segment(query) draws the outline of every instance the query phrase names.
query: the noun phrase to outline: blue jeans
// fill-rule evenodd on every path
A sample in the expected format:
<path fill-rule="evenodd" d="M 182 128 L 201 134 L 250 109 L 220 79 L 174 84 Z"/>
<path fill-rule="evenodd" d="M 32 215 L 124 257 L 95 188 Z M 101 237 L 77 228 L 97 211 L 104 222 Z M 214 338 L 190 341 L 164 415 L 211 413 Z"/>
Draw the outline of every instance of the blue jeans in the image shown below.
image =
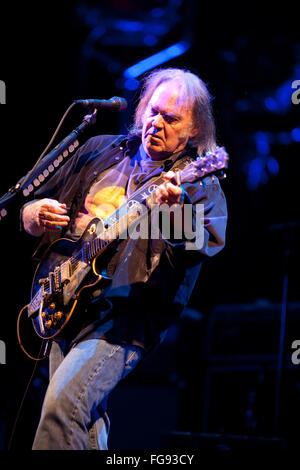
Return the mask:
<path fill-rule="evenodd" d="M 64 344 L 53 342 L 50 355 L 50 382 L 46 393 L 39 424 L 33 444 L 33 450 L 108 450 L 107 442 L 110 424 L 107 412 L 107 403 L 108 395 L 121 379 L 125 377 L 137 364 L 142 356 L 141 349 L 135 346 L 112 344 L 100 339 L 92 339 L 83 341 L 74 347 L 64 356 Z"/>

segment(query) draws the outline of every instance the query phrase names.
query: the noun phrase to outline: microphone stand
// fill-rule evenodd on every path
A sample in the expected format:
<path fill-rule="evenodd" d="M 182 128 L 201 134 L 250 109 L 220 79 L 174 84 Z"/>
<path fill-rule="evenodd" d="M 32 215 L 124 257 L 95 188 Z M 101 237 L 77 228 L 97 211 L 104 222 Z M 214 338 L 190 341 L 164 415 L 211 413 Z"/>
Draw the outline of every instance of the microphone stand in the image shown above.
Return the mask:
<path fill-rule="evenodd" d="M 97 109 L 95 109 L 93 113 L 85 116 L 81 124 L 76 128 L 51 151 L 42 158 L 40 162 L 26 175 L 19 180 L 17 184 L 9 189 L 7 193 L 0 198 L 0 221 L 7 215 L 7 206 L 18 199 L 22 193 L 25 198 L 33 191 L 35 187 L 39 186 L 54 170 L 66 162 L 67 157 L 72 153 L 79 144 L 77 138 L 85 129 L 96 122 Z"/>

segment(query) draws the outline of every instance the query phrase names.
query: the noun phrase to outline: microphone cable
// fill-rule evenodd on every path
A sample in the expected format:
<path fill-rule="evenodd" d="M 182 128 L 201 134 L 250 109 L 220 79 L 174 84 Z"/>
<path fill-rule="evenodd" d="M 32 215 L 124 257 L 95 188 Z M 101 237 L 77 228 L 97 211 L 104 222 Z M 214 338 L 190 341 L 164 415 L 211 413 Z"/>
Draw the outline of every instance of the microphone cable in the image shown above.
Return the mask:
<path fill-rule="evenodd" d="M 22 397 L 12 428 L 7 448 L 8 451 L 11 450 L 12 443 L 14 438 L 16 429 L 20 416 L 24 403 L 26 397 L 28 393 L 29 388 L 32 382 L 34 375 L 35 374 L 38 362 L 46 357 L 40 358 L 40 357 L 44 343 L 44 340 L 41 345 L 40 352 L 39 350 L 38 356 L 35 360 L 35 363 L 30 377 Z"/>
<path fill-rule="evenodd" d="M 19 182 L 20 186 L 19 189 L 21 190 L 24 186 L 33 172 L 40 162 L 45 155 L 52 144 L 58 133 L 66 117 L 73 107 L 74 107 L 76 103 L 74 101 L 68 108 L 65 112 L 60 121 L 49 142 L 46 147 L 41 154 L 31 170 L 26 175 L 22 181 L 22 178 Z"/>

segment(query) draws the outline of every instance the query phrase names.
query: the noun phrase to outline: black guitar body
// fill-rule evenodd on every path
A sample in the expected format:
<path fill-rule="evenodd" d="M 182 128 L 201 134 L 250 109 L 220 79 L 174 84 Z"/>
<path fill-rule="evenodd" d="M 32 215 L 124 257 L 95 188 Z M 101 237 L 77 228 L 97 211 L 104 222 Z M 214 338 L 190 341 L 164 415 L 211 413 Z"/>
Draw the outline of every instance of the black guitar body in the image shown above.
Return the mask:
<path fill-rule="evenodd" d="M 31 301 L 28 307 L 28 315 L 31 319 L 36 332 L 42 339 L 51 339 L 58 335 L 68 322 L 79 302 L 83 300 L 102 278 L 101 274 L 96 270 L 96 261 L 101 252 L 97 253 L 97 257 L 92 256 L 94 252 L 90 252 L 93 240 L 103 233 L 103 223 L 101 219 L 95 218 L 89 224 L 80 238 L 76 241 L 63 238 L 57 240 L 50 245 L 44 254 L 36 270 L 33 281 Z M 98 269 L 104 264 L 102 263 L 97 268 Z"/>

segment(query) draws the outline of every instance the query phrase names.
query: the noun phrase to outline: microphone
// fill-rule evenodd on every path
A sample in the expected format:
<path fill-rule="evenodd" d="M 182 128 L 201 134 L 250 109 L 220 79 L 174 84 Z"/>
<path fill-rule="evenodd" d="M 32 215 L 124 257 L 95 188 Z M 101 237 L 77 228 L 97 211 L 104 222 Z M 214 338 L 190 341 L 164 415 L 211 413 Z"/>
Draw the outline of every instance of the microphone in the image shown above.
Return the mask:
<path fill-rule="evenodd" d="M 109 100 L 99 99 L 95 99 L 75 100 L 75 104 L 80 104 L 87 108 L 99 108 L 108 109 L 114 111 L 122 111 L 126 109 L 127 107 L 127 101 L 123 98 L 115 96 L 115 97 L 110 98 Z"/>

